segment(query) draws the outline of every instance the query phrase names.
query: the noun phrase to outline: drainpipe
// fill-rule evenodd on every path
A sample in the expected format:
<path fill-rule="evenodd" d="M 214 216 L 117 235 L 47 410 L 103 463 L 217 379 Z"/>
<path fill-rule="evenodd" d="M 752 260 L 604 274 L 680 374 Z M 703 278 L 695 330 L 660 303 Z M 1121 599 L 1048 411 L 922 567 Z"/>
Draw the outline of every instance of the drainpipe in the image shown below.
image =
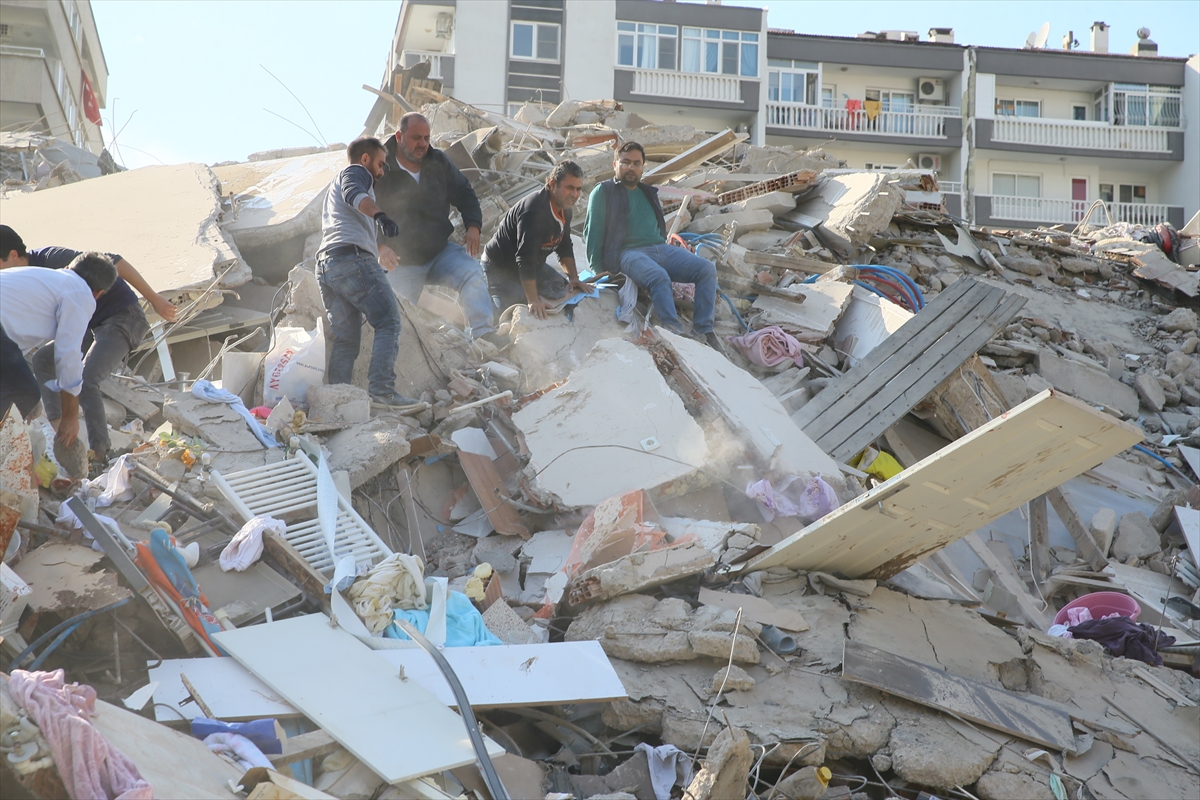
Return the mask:
<path fill-rule="evenodd" d="M 967 76 L 966 87 L 962 106 L 964 143 L 963 147 L 962 194 L 963 216 L 971 224 L 975 224 L 974 181 L 974 173 L 976 97 L 977 51 L 973 46 L 966 48 Z"/>

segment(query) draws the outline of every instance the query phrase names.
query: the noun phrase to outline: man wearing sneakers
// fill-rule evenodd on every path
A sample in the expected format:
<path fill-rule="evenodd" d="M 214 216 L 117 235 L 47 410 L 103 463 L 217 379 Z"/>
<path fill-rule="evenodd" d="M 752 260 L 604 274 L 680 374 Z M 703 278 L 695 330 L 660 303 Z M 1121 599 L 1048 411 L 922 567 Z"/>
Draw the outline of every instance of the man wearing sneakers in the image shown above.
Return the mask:
<path fill-rule="evenodd" d="M 595 272 L 622 273 L 650 292 L 653 308 L 663 327 L 675 333 L 684 333 L 677 316 L 671 282 L 689 283 L 695 286 L 692 336 L 702 339 L 716 350 L 722 349 L 713 331 L 717 282 L 715 264 L 684 249 L 666 244 L 666 227 L 657 189 L 640 181 L 645 162 L 644 148 L 637 142 L 627 142 L 618 149 L 614 161 L 614 178 L 598 184 L 589 196 L 584 238 L 591 267 Z"/>
<path fill-rule="evenodd" d="M 350 165 L 341 171 L 329 187 L 322 212 L 322 238 L 317 254 L 316 273 L 324 305 L 329 313 L 334 342 L 330 354 L 327 376 L 329 384 L 350 384 L 361 341 L 361 324 L 364 316 L 375 332 L 368 374 L 369 392 L 373 405 L 404 406 L 418 402 L 397 394 L 395 386 L 395 363 L 399 348 L 401 325 L 399 305 L 379 261 L 376 227 L 387 237 L 399 236 L 399 227 L 375 202 L 374 182 L 382 176 L 386 150 L 378 138 L 364 137 L 353 141 L 347 150 Z"/>

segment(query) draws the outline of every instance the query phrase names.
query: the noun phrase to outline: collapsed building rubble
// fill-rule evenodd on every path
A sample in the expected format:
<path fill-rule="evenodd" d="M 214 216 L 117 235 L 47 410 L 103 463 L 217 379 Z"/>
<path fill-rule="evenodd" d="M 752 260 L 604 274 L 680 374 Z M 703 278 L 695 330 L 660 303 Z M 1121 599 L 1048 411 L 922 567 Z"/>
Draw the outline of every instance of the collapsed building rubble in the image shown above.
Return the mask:
<path fill-rule="evenodd" d="M 321 194 L 344 157 L 339 152 L 271 152 L 242 164 L 148 168 L 5 197 L 4 221 L 35 237 L 92 241 L 161 271 L 153 280 L 190 310 L 106 383 L 113 441 L 129 454 L 77 486 L 58 469 L 47 425 L 8 413 L 0 427 L 0 632 L 7 661 L 2 732 L 16 744 L 3 776 L 37 797 L 57 796 L 70 756 L 30 692 L 76 693 L 94 728 L 161 797 L 614 798 L 852 797 L 1125 798 L 1195 796 L 1200 780 L 1200 335 L 1196 310 L 1198 220 L 1182 230 L 1101 224 L 1098 206 L 1072 230 L 976 228 L 946 212 L 934 172 L 849 170 L 822 152 L 751 146 L 738 133 L 653 124 L 609 101 L 527 104 L 512 118 L 442 97 L 439 83 L 413 72 L 397 85 L 406 103 L 424 105 L 436 142 L 471 180 L 484 208 L 484 235 L 564 157 L 582 165 L 587 189 L 610 175 L 614 142 L 644 143 L 674 240 L 717 264 L 719 350 L 657 326 L 644 296 L 628 314 L 612 285 L 555 305 L 545 321 L 516 305 L 499 318 L 510 346 L 469 338 L 453 292 L 394 281 L 404 322 L 397 387 L 420 402 L 400 409 L 374 408 L 366 392 L 367 328 L 351 386 L 325 384 L 328 325 L 313 269 Z M 156 234 L 121 239 L 106 215 L 130 197 L 152 198 Z M 49 203 L 95 206 L 64 229 L 42 211 Z"/>

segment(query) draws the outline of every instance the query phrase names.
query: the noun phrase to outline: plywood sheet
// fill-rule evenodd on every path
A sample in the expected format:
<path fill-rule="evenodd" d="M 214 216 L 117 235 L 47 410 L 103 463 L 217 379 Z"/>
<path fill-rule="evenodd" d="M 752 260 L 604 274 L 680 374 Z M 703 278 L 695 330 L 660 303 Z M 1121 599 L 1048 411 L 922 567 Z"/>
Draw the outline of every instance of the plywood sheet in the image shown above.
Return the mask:
<path fill-rule="evenodd" d="M 329 618 L 321 613 L 214 634 L 220 646 L 390 784 L 475 762 L 475 755 L 460 717 L 414 681 L 402 679 L 393 668 L 347 632 L 331 625 Z M 504 749 L 489 740 L 489 753 L 500 754 Z"/>
<path fill-rule="evenodd" d="M 929 707 L 950 712 L 977 723 L 1059 751 L 1075 751 L 1074 735 L 1070 717 L 1064 710 L 968 679 L 952 675 L 940 669 L 894 655 L 848 639 L 843 648 L 843 675 L 845 679 L 865 684 Z"/>
<path fill-rule="evenodd" d="M 795 569 L 828 571 L 852 578 L 867 577 L 886 579 L 928 555 L 1098 464 L 1142 440 L 1142 431 L 1063 394 L 1046 390 L 779 543 L 742 567 L 748 572 L 783 564 Z"/>

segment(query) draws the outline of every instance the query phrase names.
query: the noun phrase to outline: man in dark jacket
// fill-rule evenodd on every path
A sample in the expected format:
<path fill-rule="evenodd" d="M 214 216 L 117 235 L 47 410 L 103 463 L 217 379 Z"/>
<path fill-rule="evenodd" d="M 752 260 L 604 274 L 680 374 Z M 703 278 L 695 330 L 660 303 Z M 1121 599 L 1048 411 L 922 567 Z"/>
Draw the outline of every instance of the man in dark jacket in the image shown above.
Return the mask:
<path fill-rule="evenodd" d="M 692 335 L 701 337 L 718 351 L 722 350 L 712 330 L 715 310 L 716 270 L 713 263 L 682 248 L 666 244 L 666 225 L 657 189 L 640 181 L 645 164 L 644 148 L 636 142 L 627 142 L 618 149 L 614 162 L 615 179 L 596 185 L 589 198 L 584 237 L 591 267 L 595 272 L 622 273 L 650 292 L 653 307 L 664 328 L 682 334 L 682 326 L 677 317 L 671 282 L 689 283 L 695 286 Z"/>
<path fill-rule="evenodd" d="M 583 170 L 574 162 L 565 161 L 555 166 L 542 190 L 524 198 L 506 213 L 485 249 L 482 261 L 492 295 L 501 311 L 524 300 L 535 318 L 546 319 L 546 304 L 544 299 L 557 300 L 565 296 L 567 289 L 586 292 L 591 289 L 578 279 L 571 238 L 572 208 L 582 193 Z M 557 253 L 560 265 L 568 272 L 569 280 L 545 262 L 551 252 Z"/>
<path fill-rule="evenodd" d="M 508 342 L 495 334 L 492 305 L 483 271 L 478 263 L 482 214 L 479 202 L 468 180 L 443 153 L 430 145 L 430 125 L 424 116 L 414 112 L 403 115 L 396 136 L 388 140 L 384 176 L 375 184 L 378 206 L 399 224 L 399 236 L 381 236 L 379 240 L 380 261 L 385 268 L 406 267 L 421 270 L 424 282 L 442 285 L 457 291 L 474 338 L 483 337 L 501 346 Z M 466 229 L 465 246 L 448 241 L 455 228 L 449 218 L 451 204 L 459 211 Z"/>

